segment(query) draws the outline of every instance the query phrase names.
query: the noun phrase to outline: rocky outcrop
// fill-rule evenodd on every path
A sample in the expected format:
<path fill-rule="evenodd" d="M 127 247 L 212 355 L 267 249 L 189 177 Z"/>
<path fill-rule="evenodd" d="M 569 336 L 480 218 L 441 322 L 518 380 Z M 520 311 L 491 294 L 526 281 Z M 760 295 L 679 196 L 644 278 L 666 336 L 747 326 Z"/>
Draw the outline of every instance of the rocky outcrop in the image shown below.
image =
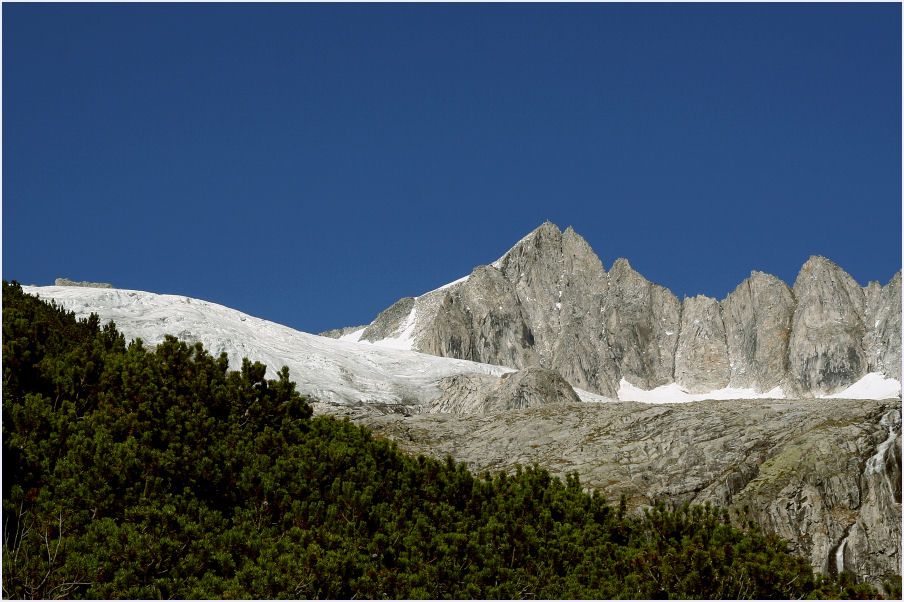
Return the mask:
<path fill-rule="evenodd" d="M 361 336 L 361 340 L 370 341 L 374 341 L 389 338 L 398 337 L 404 330 L 415 303 L 415 298 L 411 297 L 404 297 L 382 312 L 377 317 L 364 331 Z"/>
<path fill-rule="evenodd" d="M 769 533 L 776 533 L 789 541 L 792 552 L 808 560 L 817 571 L 830 574 L 841 568 L 881 588 L 882 581 L 901 571 L 900 442 L 900 401 L 832 400 L 832 411 L 827 413 L 825 400 L 734 400 L 655 405 L 628 402 L 606 403 L 558 403 L 488 415 L 421 414 L 405 418 L 397 415 L 358 418 L 379 436 L 394 439 L 403 450 L 464 461 L 472 471 L 509 471 L 535 462 L 560 476 L 577 470 L 585 489 L 595 489 L 614 502 L 624 493 L 633 509 L 664 501 L 670 505 L 713 503 L 730 509 L 736 521 L 752 520 Z"/>
<path fill-rule="evenodd" d="M 725 332 L 718 300 L 698 294 L 698 297 L 686 298 L 682 301 L 680 332 L 675 357 L 674 381 L 690 392 L 703 392 L 720 389 L 728 385 L 731 373 Z"/>
<path fill-rule="evenodd" d="M 616 259 L 608 273 L 590 245 L 569 227 L 563 232 L 548 221 L 520 241 L 496 262 L 475 268 L 469 276 L 416 298 L 404 298 L 378 316 L 361 338 L 370 341 L 407 336 L 412 348 L 430 354 L 497 364 L 517 369 L 537 366 L 557 371 L 573 386 L 610 397 L 616 396 L 622 379 L 644 390 L 676 382 L 690 392 L 707 392 L 728 386 L 766 392 L 781 386 L 785 394 L 810 396 L 837 393 L 871 371 L 901 380 L 901 272 L 883 287 L 874 282 L 864 289 L 838 266 L 824 257 L 813 257 L 804 264 L 793 288 L 773 276 L 755 271 L 721 302 L 700 295 L 680 302 L 669 290 L 644 278 L 624 259 Z"/>
<path fill-rule="evenodd" d="M 902 313 L 901 273 L 899 270 L 884 287 L 880 287 L 878 282 L 870 282 L 866 289 L 867 308 L 866 308 L 868 332 L 864 342 L 870 372 L 880 372 L 902 381 L 902 356 L 901 351 Z"/>
<path fill-rule="evenodd" d="M 887 435 L 884 441 L 877 446 L 876 453 L 867 460 L 860 485 L 862 496 L 856 519 L 846 532 L 846 536 L 836 545 L 834 557 L 829 559 L 829 567 L 838 572 L 845 570 L 852 571 L 865 581 L 877 584 L 887 575 L 890 563 L 896 563 L 899 571 L 901 564 L 902 513 L 901 500 L 901 416 L 899 408 L 889 410 L 883 415 L 879 425 L 884 428 Z"/>
<path fill-rule="evenodd" d="M 546 223 L 520 242 L 492 265 L 477 267 L 465 281 L 418 298 L 419 334 L 416 339 L 418 350 L 437 355 L 500 364 L 519 369 L 534 366 L 557 370 L 575 386 L 610 395 L 617 390 L 617 370 L 605 347 L 605 325 L 599 318 L 603 311 L 608 282 L 602 264 L 587 243 L 569 227 L 563 234 L 554 224 Z"/>
<path fill-rule="evenodd" d="M 429 336 L 422 350 L 437 355 L 521 368 L 539 364 L 539 357 L 535 349 L 535 338 L 512 285 L 497 269 L 489 266 L 480 266 L 473 271 L 466 285 L 449 294 L 443 299 L 436 316 L 429 329 Z"/>
<path fill-rule="evenodd" d="M 366 329 L 367 325 L 361 325 L 359 326 L 352 326 L 334 329 L 318 333 L 318 336 L 321 336 L 329 338 L 337 339 L 356 331 Z"/>
<path fill-rule="evenodd" d="M 791 383 L 799 392 L 818 393 L 833 393 L 856 381 L 868 372 L 868 360 L 862 344 L 868 331 L 864 323 L 866 300 L 863 289 L 841 268 L 824 257 L 813 256 L 801 268 L 792 290 L 797 303 L 793 317 L 789 347 L 789 372 Z"/>
<path fill-rule="evenodd" d="M 56 286 L 71 286 L 80 287 L 103 288 L 114 288 L 111 284 L 107 283 L 83 281 L 79 282 L 73 281 L 67 278 L 56 278 L 54 284 Z"/>
<path fill-rule="evenodd" d="M 500 377 L 483 374 L 465 374 L 448 377 L 441 380 L 439 386 L 443 393 L 441 397 L 433 402 L 428 412 L 435 413 L 448 413 L 460 415 L 482 415 L 554 404 L 571 403 L 580 403 L 580 399 L 570 385 L 557 372 L 537 367 L 531 367 L 517 372 L 504 374 Z"/>
<path fill-rule="evenodd" d="M 788 346 L 795 303 L 791 289 L 781 280 L 764 272 L 753 271 L 721 304 L 731 374 L 729 382 L 730 386 L 738 388 L 753 388 L 759 391 L 768 391 L 782 384 L 788 374 Z"/>
<path fill-rule="evenodd" d="M 609 293 L 604 314 L 607 347 L 616 364 L 618 376 L 643 389 L 650 389 L 673 382 L 675 352 L 678 340 L 680 317 L 680 301 L 667 289 L 647 280 L 633 269 L 625 258 L 620 258 L 615 261 L 609 273 Z"/>

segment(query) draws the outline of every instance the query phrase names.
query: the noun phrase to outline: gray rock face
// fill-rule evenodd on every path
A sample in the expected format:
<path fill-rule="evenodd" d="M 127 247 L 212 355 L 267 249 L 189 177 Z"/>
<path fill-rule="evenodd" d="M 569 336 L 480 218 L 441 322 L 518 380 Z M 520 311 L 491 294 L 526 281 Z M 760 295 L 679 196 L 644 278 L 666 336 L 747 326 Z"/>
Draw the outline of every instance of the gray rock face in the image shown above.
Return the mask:
<path fill-rule="evenodd" d="M 633 269 L 626 259 L 620 258 L 615 261 L 609 273 L 609 293 L 604 314 L 606 329 L 606 345 L 617 367 L 619 377 L 642 389 L 650 389 L 673 382 L 675 352 L 678 340 L 680 317 L 680 302 L 669 290 L 648 281 Z"/>
<path fill-rule="evenodd" d="M 701 295 L 691 298 L 685 298 L 682 304 L 680 332 L 675 358 L 675 381 L 690 392 L 702 392 L 720 389 L 728 385 L 731 373 L 725 332 L 719 304 L 715 299 Z"/>
<path fill-rule="evenodd" d="M 416 298 L 404 298 L 377 317 L 361 338 L 371 341 L 399 336 L 407 328 L 416 350 L 436 355 L 497 364 L 517 369 L 537 366 L 557 371 L 573 386 L 611 397 L 616 396 L 622 378 L 638 388 L 649 389 L 676 382 L 691 392 L 707 392 L 729 386 L 767 392 L 780 385 L 788 395 L 835 394 L 872 370 L 901 380 L 901 272 L 883 287 L 874 282 L 864 289 L 829 259 L 813 256 L 802 268 L 793 289 L 776 277 L 755 271 L 721 302 L 700 296 L 680 302 L 669 290 L 644 278 L 624 259 L 616 260 L 608 273 L 587 242 L 569 227 L 563 232 L 548 221 L 524 238 L 495 263 L 475 268 L 470 276 Z"/>
<path fill-rule="evenodd" d="M 862 344 L 867 332 L 864 322 L 866 303 L 864 291 L 853 279 L 838 266 L 824 257 L 813 256 L 804 264 L 794 284 L 793 291 L 797 304 L 792 321 L 792 329 L 789 345 L 789 369 L 792 383 L 798 390 L 813 393 L 833 393 L 853 383 L 868 372 L 868 360 Z"/>
<path fill-rule="evenodd" d="M 351 333 L 357 330 L 364 329 L 368 325 L 362 325 L 358 326 L 352 326 L 329 330 L 324 332 L 318 333 L 318 336 L 322 336 L 335 339 L 338 339 L 343 336 Z"/>
<path fill-rule="evenodd" d="M 788 346 L 795 303 L 791 289 L 779 279 L 763 272 L 754 271 L 721 303 L 729 360 L 731 368 L 730 386 L 740 388 L 753 388 L 759 391 L 768 391 L 782 384 L 788 372 Z"/>
<path fill-rule="evenodd" d="M 56 286 L 75 286 L 80 287 L 103 288 L 114 288 L 111 284 L 107 283 L 83 281 L 79 282 L 73 281 L 67 278 L 56 278 L 54 284 Z"/>
<path fill-rule="evenodd" d="M 535 339 L 512 285 L 500 271 L 490 266 L 480 266 L 473 271 L 466 284 L 447 294 L 441 303 L 434 319 L 428 328 L 428 336 L 419 350 L 436 355 L 520 368 L 539 364 L 540 360 L 535 348 Z"/>
<path fill-rule="evenodd" d="M 481 415 L 553 404 L 572 403 L 580 403 L 580 399 L 572 388 L 557 372 L 537 367 L 533 367 L 498 377 L 482 374 L 467 374 L 448 377 L 439 382 L 439 386 L 443 391 L 443 395 L 431 404 L 430 413 L 448 413 L 460 415 Z"/>
<path fill-rule="evenodd" d="M 854 523 L 846 530 L 846 536 L 834 547 L 834 555 L 830 556 L 827 569 L 837 571 L 850 570 L 867 582 L 878 584 L 887 576 L 890 564 L 895 562 L 900 572 L 901 560 L 901 433 L 901 420 L 900 409 L 891 409 L 882 416 L 880 423 L 887 431 L 887 438 L 877 446 L 876 453 L 867 460 L 866 467 L 860 480 L 861 504 Z"/>
<path fill-rule="evenodd" d="M 868 360 L 870 372 L 880 372 L 902 381 L 901 329 L 902 315 L 901 272 L 899 270 L 884 287 L 879 287 L 878 282 L 872 282 L 866 287 L 867 309 L 866 308 L 868 333 L 864 342 Z"/>
<path fill-rule="evenodd" d="M 561 233 L 554 224 L 546 223 L 526 237 L 494 264 L 477 267 L 466 281 L 447 289 L 440 303 L 435 301 L 436 291 L 424 296 L 423 310 L 417 310 L 424 320 L 417 348 L 422 351 L 438 355 L 505 365 L 515 368 L 539 366 L 559 371 L 575 386 L 609 395 L 616 393 L 618 380 L 616 370 L 605 346 L 605 326 L 599 317 L 602 313 L 608 284 L 603 266 L 588 244 L 570 228 Z"/>
<path fill-rule="evenodd" d="M 839 567 L 880 588 L 882 580 L 901 571 L 901 502 L 900 401 L 832 400 L 832 411 L 827 413 L 825 400 L 731 400 L 659 405 L 625 402 L 594 404 L 555 403 L 490 415 L 419 414 L 408 418 L 387 415 L 358 418 L 380 436 L 395 440 L 402 449 L 441 458 L 448 454 L 474 471 L 512 471 L 515 464 L 528 465 L 536 462 L 559 476 L 577 470 L 586 489 L 596 489 L 615 502 L 624 493 L 632 507 L 639 508 L 662 500 L 671 505 L 712 503 L 729 508 L 737 519 L 751 518 L 767 532 L 779 534 L 790 542 L 792 552 L 808 560 L 817 572 L 834 573 Z"/>
<path fill-rule="evenodd" d="M 365 330 L 361 336 L 361 340 L 370 341 L 374 341 L 398 336 L 404 330 L 407 321 L 415 304 L 415 299 L 412 297 L 404 297 L 382 312 L 377 317 Z"/>

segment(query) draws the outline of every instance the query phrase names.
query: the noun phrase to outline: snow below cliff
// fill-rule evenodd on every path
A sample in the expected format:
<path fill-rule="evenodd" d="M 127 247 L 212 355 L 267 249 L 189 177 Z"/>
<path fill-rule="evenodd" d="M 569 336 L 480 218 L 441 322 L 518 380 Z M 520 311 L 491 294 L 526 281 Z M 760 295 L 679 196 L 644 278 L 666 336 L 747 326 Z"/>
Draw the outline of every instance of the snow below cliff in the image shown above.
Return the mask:
<path fill-rule="evenodd" d="M 364 328 L 335 339 L 309 334 L 210 302 L 177 295 L 165 295 L 133 290 L 51 286 L 23 286 L 24 291 L 55 302 L 81 319 L 96 312 L 103 323 L 113 320 L 127 340 L 141 338 L 147 346 L 157 346 L 167 333 L 190 342 L 201 342 L 213 356 L 227 352 L 232 369 L 240 368 L 243 357 L 266 364 L 271 378 L 281 366 L 288 366 L 299 391 L 319 401 L 337 404 L 424 404 L 440 396 L 438 381 L 444 377 L 474 372 L 498 376 L 515 371 L 511 368 L 430 355 L 410 350 L 411 332 L 416 319 L 414 307 L 398 337 L 374 343 L 357 342 Z M 645 392 L 622 379 L 618 393 L 619 400 L 652 403 L 677 403 L 706 400 L 733 399 L 784 398 L 781 388 L 758 394 L 752 389 L 724 389 L 707 393 L 691 394 L 672 384 Z M 900 396 L 900 382 L 871 373 L 847 389 L 832 396 L 859 399 L 879 399 Z M 584 402 L 610 402 L 618 400 L 575 389 Z"/>

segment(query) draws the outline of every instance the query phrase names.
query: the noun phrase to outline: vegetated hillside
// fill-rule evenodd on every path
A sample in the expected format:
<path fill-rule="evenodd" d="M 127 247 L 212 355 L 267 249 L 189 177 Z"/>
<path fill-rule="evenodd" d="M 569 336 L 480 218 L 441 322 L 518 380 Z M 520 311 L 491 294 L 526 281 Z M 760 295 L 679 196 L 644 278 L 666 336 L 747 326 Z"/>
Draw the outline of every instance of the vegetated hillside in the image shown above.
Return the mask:
<path fill-rule="evenodd" d="M 583 491 L 576 474 L 562 482 L 536 466 L 514 474 L 474 477 L 460 464 L 407 456 L 363 428 L 329 418 L 315 418 L 283 369 L 276 380 L 265 380 L 265 366 L 245 361 L 240 371 L 229 371 L 226 355 L 213 359 L 200 344 L 190 346 L 171 337 L 151 353 L 138 342 L 127 345 L 112 323 L 102 328 L 96 316 L 82 321 L 3 282 L 3 596 L 17 598 L 498 598 L 619 598 L 702 597 L 723 598 L 878 597 L 871 587 L 815 576 L 807 563 L 788 554 L 780 539 L 730 527 L 724 511 L 704 506 L 670 512 L 659 506 L 640 518 Z"/>

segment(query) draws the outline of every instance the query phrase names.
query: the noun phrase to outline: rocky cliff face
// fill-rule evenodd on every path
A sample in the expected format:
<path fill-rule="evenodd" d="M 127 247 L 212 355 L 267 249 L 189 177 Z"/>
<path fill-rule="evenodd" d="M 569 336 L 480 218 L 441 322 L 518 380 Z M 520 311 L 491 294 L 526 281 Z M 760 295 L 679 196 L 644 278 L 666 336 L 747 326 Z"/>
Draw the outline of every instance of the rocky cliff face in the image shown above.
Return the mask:
<path fill-rule="evenodd" d="M 701 295 L 693 298 L 685 298 L 682 303 L 680 333 L 675 357 L 674 372 L 675 381 L 690 392 L 702 392 L 720 389 L 728 385 L 731 374 L 726 335 L 718 300 Z"/>
<path fill-rule="evenodd" d="M 755 271 L 721 302 L 722 316 L 725 329 L 729 365 L 731 370 L 730 387 L 753 388 L 759 391 L 768 391 L 782 384 L 788 373 L 788 347 L 791 331 L 791 322 L 795 307 L 795 302 L 791 289 L 778 278 L 762 272 Z"/>
<path fill-rule="evenodd" d="M 673 369 L 679 330 L 681 304 L 671 292 L 657 284 L 649 282 L 632 268 L 626 259 L 617 259 L 608 275 L 610 291 L 605 303 L 606 347 L 615 364 L 615 376 L 641 388 L 651 389 L 674 381 Z"/>
<path fill-rule="evenodd" d="M 645 390 L 676 382 L 690 392 L 707 392 L 729 386 L 766 392 L 780 386 L 789 395 L 804 396 L 837 393 L 871 371 L 901 380 L 901 280 L 900 271 L 884 287 L 875 282 L 864 288 L 830 260 L 816 255 L 805 263 L 792 289 L 776 277 L 755 271 L 722 301 L 701 296 L 679 300 L 666 288 L 648 281 L 623 258 L 615 261 L 608 273 L 587 242 L 570 228 L 563 232 L 547 221 L 494 263 L 476 268 L 469 277 L 417 298 L 404 298 L 383 313 L 365 330 L 362 339 L 373 341 L 409 332 L 414 349 L 431 354 L 503 365 L 518 369 L 537 366 L 558 371 L 572 386 L 614 397 L 622 379 Z"/>
<path fill-rule="evenodd" d="M 443 458 L 447 453 L 476 472 L 507 470 L 536 462 L 558 476 L 577 470 L 586 489 L 597 489 L 614 502 L 624 493 L 634 509 L 661 501 L 674 505 L 711 502 L 730 509 L 737 520 L 751 519 L 768 532 L 777 533 L 789 541 L 793 552 L 808 560 L 816 570 L 829 575 L 843 569 L 881 588 L 882 580 L 901 572 L 901 438 L 899 401 L 832 400 L 832 412 L 826 412 L 826 400 L 737 400 L 654 405 L 629 402 L 572 404 L 561 398 L 558 403 L 541 403 L 527 409 L 498 413 L 393 415 L 358 417 L 379 436 L 393 439 L 405 450 Z M 496 377 L 482 377 L 489 383 L 501 380 Z"/>
<path fill-rule="evenodd" d="M 791 382 L 798 390 L 806 392 L 832 393 L 857 380 L 868 372 L 868 363 L 863 343 L 869 333 L 864 320 L 866 312 L 866 299 L 863 289 L 837 265 L 823 257 L 813 257 L 804 264 L 794 284 L 793 293 L 797 303 L 793 318 L 789 349 L 789 365 Z"/>
<path fill-rule="evenodd" d="M 901 329 L 902 316 L 901 273 L 899 270 L 884 287 L 880 287 L 878 282 L 870 282 L 866 290 L 866 326 L 868 330 L 865 347 L 870 371 L 885 374 L 902 381 Z"/>

